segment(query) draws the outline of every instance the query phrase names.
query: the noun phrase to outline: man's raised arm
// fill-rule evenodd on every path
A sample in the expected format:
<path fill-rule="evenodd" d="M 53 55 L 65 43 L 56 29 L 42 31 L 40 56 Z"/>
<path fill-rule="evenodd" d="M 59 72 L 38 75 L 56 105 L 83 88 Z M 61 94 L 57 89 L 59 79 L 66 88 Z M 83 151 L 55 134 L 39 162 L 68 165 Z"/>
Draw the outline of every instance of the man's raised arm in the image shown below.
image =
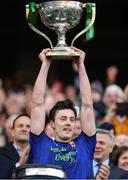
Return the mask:
<path fill-rule="evenodd" d="M 45 114 L 44 103 L 44 99 L 46 87 L 46 82 L 49 68 L 51 63 L 51 59 L 49 59 L 45 56 L 46 52 L 50 51 L 49 47 L 48 49 L 44 49 L 39 55 L 39 57 L 42 62 L 41 68 L 36 80 L 33 91 L 32 97 L 31 114 L 31 132 L 37 135 L 38 135 L 44 130 L 45 120 Z"/>
<path fill-rule="evenodd" d="M 75 62 L 77 66 L 79 75 L 80 83 L 80 93 L 82 104 L 80 115 L 80 116 L 82 131 L 89 136 L 91 136 L 95 134 L 96 132 L 95 122 L 95 118 L 93 106 L 93 102 L 92 97 L 90 84 L 85 68 L 84 64 L 85 54 L 84 52 L 78 49 L 73 47 L 73 49 L 77 51 L 81 54 L 79 58 Z"/>

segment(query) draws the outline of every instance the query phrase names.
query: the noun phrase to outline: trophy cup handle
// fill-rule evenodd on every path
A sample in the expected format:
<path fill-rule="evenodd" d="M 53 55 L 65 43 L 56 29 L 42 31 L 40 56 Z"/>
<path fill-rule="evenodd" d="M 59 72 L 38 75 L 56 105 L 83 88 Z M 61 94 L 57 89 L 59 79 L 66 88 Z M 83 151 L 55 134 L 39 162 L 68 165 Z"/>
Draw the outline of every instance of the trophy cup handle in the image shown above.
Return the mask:
<path fill-rule="evenodd" d="M 32 7 L 33 9 L 32 8 L 30 12 L 30 9 L 31 3 L 27 5 L 26 6 L 26 16 L 27 22 L 29 26 L 32 30 L 46 39 L 49 43 L 52 49 L 53 47 L 53 45 L 49 37 L 47 36 L 35 27 L 33 24 L 35 24 L 36 20 L 36 14 L 37 10 L 39 7 L 39 5 L 32 2 L 32 5 L 36 7 Z M 32 16 L 30 19 L 29 16 Z"/>
<path fill-rule="evenodd" d="M 94 23 L 96 15 L 96 7 L 95 3 L 92 3 L 92 17 L 90 21 L 90 22 L 86 28 L 85 26 L 85 29 L 78 33 L 73 39 L 71 43 L 71 45 L 72 47 L 76 39 L 89 30 Z M 85 7 L 87 7 L 88 3 L 84 3 L 83 5 L 83 9 Z"/>

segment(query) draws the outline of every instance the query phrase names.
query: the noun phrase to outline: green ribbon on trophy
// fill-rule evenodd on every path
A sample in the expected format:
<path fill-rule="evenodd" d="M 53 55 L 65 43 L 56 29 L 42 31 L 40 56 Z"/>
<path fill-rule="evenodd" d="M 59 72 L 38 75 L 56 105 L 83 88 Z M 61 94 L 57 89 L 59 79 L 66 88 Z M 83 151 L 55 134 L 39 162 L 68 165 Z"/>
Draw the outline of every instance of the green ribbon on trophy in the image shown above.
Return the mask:
<path fill-rule="evenodd" d="M 86 18 L 85 26 L 88 26 L 91 20 L 92 16 L 92 10 L 93 4 L 92 3 L 88 3 L 87 7 L 86 8 L 86 13 L 87 11 Z M 90 29 L 86 32 L 86 40 L 90 40 L 94 38 L 94 24 L 93 24 Z"/>
<path fill-rule="evenodd" d="M 38 4 L 34 3 L 35 2 L 30 2 L 27 6 L 28 10 L 29 8 L 28 19 L 28 23 L 32 23 L 30 24 L 35 25 L 37 20 L 38 8 L 39 8 L 43 9 L 44 5 L 42 3 Z M 49 12 L 45 13 L 48 15 L 46 16 L 50 16 L 53 14 Z"/>
<path fill-rule="evenodd" d="M 30 23 L 33 25 L 37 24 L 36 23 L 37 17 L 37 7 L 36 3 L 32 2 L 30 4 L 29 2 L 28 9 L 29 7 L 28 21 Z"/>

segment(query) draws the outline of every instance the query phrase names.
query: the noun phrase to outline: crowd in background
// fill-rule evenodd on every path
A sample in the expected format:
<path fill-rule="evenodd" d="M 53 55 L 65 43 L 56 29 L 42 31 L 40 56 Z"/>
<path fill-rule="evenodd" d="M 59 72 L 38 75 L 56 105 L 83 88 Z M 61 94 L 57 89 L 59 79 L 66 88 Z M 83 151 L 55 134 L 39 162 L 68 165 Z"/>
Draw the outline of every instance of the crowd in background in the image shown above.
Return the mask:
<path fill-rule="evenodd" d="M 111 137 L 113 141 L 113 146 L 111 154 L 110 152 L 110 157 L 113 164 L 115 166 L 128 171 L 128 83 L 123 89 L 117 82 L 117 77 L 119 73 L 117 67 L 113 65 L 106 70 L 106 83 L 104 86 L 100 80 L 96 80 L 91 83 L 92 92 L 94 109 L 95 110 L 96 124 L 97 129 L 103 129 L 111 132 Z M 21 84 L 17 86 L 9 86 L 8 88 L 4 86 L 4 83 L 1 78 L 0 83 L 0 148 L 4 147 L 9 142 L 13 142 L 12 132 L 13 126 L 13 122 L 16 117 L 21 114 L 25 114 L 30 115 L 31 99 L 32 94 L 33 86 L 28 84 L 26 85 Z M 57 80 L 53 83 L 51 87 L 47 87 L 45 98 L 45 109 L 48 116 L 49 111 L 57 101 L 67 99 L 71 99 L 75 103 L 77 111 L 77 115 L 76 128 L 74 132 L 74 137 L 77 137 L 81 131 L 81 127 L 79 119 L 79 111 L 81 103 L 79 96 L 79 81 L 76 75 L 73 82 L 75 83 L 64 86 L 63 82 Z M 48 119 L 46 119 L 46 123 L 45 130 L 49 137 L 53 138 L 52 129 L 49 124 Z"/>

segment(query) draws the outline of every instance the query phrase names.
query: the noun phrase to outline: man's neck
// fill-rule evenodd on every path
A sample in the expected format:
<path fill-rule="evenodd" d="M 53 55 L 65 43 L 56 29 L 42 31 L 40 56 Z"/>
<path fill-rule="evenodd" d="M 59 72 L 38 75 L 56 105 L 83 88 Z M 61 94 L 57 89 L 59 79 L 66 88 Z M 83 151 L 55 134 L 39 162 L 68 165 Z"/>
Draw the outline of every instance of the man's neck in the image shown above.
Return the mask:
<path fill-rule="evenodd" d="M 72 139 L 68 139 L 66 140 L 67 139 L 62 139 L 55 135 L 57 134 L 54 134 L 54 135 L 54 140 L 62 143 L 68 143 L 73 139 L 71 138 Z"/>
<path fill-rule="evenodd" d="M 22 150 L 27 146 L 28 146 L 28 142 L 27 141 L 23 142 L 19 142 L 15 141 L 14 142 L 13 144 L 18 148 Z"/>

